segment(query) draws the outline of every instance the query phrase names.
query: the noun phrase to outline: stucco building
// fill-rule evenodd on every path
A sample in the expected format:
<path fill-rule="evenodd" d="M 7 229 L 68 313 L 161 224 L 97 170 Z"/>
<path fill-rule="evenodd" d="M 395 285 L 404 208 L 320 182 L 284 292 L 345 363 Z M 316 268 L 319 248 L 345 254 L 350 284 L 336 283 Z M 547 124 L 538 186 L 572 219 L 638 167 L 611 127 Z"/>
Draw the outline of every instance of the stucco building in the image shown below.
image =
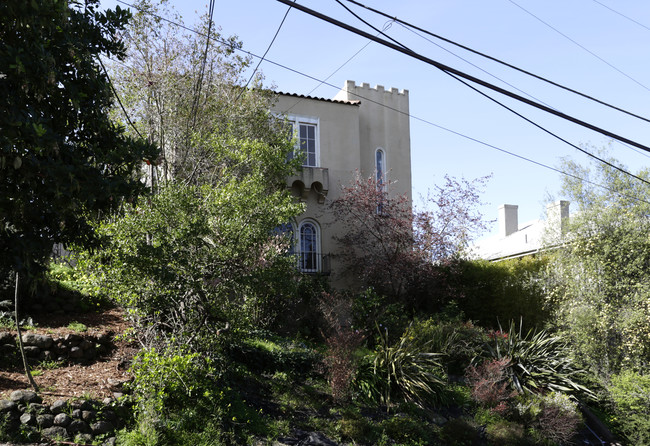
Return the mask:
<path fill-rule="evenodd" d="M 306 203 L 306 211 L 292 223 L 298 266 L 303 272 L 330 274 L 334 286 L 344 285 L 344 275 L 336 254 L 341 248 L 333 238 L 341 228 L 328 212 L 327 202 L 339 197 L 342 186 L 350 184 L 358 172 L 364 178 L 377 175 L 390 181 L 388 194 L 406 195 L 411 200 L 411 172 L 409 110 L 409 96 L 407 90 L 387 89 L 381 86 L 371 87 L 367 84 L 358 85 L 353 81 L 347 81 L 343 89 L 331 99 L 319 98 L 279 92 L 273 112 L 286 116 L 293 125 L 297 143 L 297 151 L 304 151 L 304 164 L 301 172 L 287 180 L 287 185 L 296 197 Z"/>

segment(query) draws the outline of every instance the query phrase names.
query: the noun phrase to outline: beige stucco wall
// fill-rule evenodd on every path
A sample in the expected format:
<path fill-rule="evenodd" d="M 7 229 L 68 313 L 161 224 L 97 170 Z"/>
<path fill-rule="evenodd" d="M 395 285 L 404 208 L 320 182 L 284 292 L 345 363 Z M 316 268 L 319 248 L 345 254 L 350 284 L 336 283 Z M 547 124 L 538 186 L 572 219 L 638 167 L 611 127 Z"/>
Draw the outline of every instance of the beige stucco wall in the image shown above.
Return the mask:
<path fill-rule="evenodd" d="M 378 147 L 385 151 L 387 173 L 391 183 L 389 194 L 406 194 L 411 200 L 410 141 L 408 91 L 386 90 L 382 87 L 371 88 L 368 84 L 356 85 L 354 81 L 347 81 L 343 89 L 331 100 L 279 93 L 273 111 L 290 117 L 317 119 L 319 143 L 319 167 L 327 169 L 328 187 L 325 199 L 315 189 L 299 196 L 306 204 L 306 212 L 296 220 L 296 226 L 306 219 L 311 219 L 319 225 L 321 233 L 321 252 L 330 255 L 331 279 L 332 285 L 337 288 L 344 288 L 352 284 L 334 255 L 342 248 L 333 240 L 335 234 L 341 230 L 341 226 L 328 212 L 327 204 L 340 196 L 341 187 L 350 184 L 358 171 L 364 178 L 375 174 L 375 152 Z M 322 171 L 302 175 L 301 179 L 321 178 Z M 298 176 L 288 180 L 290 185 Z"/>

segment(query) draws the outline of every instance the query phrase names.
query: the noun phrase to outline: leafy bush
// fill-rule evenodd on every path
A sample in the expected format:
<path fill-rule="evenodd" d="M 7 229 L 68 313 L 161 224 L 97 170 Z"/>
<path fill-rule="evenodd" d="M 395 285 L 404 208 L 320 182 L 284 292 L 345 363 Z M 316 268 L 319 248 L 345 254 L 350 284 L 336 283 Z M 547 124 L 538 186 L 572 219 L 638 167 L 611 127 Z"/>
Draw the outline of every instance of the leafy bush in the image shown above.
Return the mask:
<path fill-rule="evenodd" d="M 355 384 L 363 397 L 378 404 L 385 405 L 388 411 L 395 402 L 404 401 L 409 401 L 421 406 L 429 404 L 437 405 L 445 401 L 445 387 L 446 381 L 440 360 L 441 354 L 426 351 L 426 346 L 419 346 L 407 331 L 395 345 L 389 346 L 387 333 L 381 334 L 381 343 L 373 353 L 366 357 L 364 362 L 360 365 Z"/>
<path fill-rule="evenodd" d="M 490 445 L 491 444 L 502 446 L 519 446 L 529 444 L 526 440 L 527 434 L 524 426 L 518 423 L 504 420 L 499 421 L 488 425 L 486 429 L 487 437 Z"/>
<path fill-rule="evenodd" d="M 519 420 L 535 431 L 535 435 L 544 441 L 554 444 L 567 444 L 577 434 L 583 421 L 577 402 L 568 395 L 556 392 L 552 392 L 545 395 L 522 395 L 515 409 Z"/>
<path fill-rule="evenodd" d="M 485 361 L 477 367 L 469 366 L 466 371 L 466 381 L 471 390 L 472 398 L 479 404 L 484 407 L 489 407 L 493 412 L 501 414 L 505 413 L 505 408 L 504 404 L 516 394 L 510 387 L 508 380 L 507 372 L 510 362 L 508 358 L 497 360 Z"/>
<path fill-rule="evenodd" d="M 535 332 L 531 330 L 522 336 L 521 325 L 518 330 L 512 321 L 507 333 L 501 332 L 492 336 L 493 341 L 485 344 L 488 357 L 497 360 L 508 360 L 507 376 L 513 388 L 520 393 L 536 393 L 544 391 L 577 392 L 592 396 L 592 392 L 577 381 L 584 372 L 573 363 L 567 345 L 558 336 L 554 336 L 545 331 Z"/>
<path fill-rule="evenodd" d="M 626 437 L 630 444 L 650 444 L 650 376 L 628 370 L 613 376 L 608 390 L 614 403 L 614 411 L 616 415 L 614 421 L 618 431 Z"/>

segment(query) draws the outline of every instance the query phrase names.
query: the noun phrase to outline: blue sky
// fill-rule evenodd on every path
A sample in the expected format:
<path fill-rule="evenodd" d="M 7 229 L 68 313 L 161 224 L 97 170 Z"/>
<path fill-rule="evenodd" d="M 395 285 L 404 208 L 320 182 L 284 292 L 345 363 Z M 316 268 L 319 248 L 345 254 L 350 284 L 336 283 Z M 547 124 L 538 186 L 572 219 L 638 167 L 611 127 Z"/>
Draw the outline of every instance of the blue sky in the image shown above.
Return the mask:
<path fill-rule="evenodd" d="M 267 83 L 280 91 L 332 98 L 347 80 L 410 90 L 413 190 L 415 198 L 442 183 L 445 174 L 469 179 L 492 174 L 483 197 L 481 210 L 487 220 L 496 219 L 497 207 L 503 203 L 519 205 L 519 222 L 542 217 L 547 194 L 558 196 L 560 174 L 473 141 L 477 140 L 555 168 L 562 156 L 587 164 L 587 157 L 475 92 L 435 68 L 390 49 L 357 36 L 295 9 L 291 10 L 267 56 L 269 60 L 323 81 L 336 86 L 322 85 L 312 79 L 265 61 L 261 66 Z M 383 0 L 363 0 L 359 1 L 439 35 L 636 114 L 650 118 L 650 3 L 645 0 L 403 0 L 399 2 Z M 386 33 L 415 51 L 437 61 L 523 95 L 529 95 L 555 109 L 650 147 L 650 123 L 605 108 L 430 37 L 436 45 L 393 22 Z M 214 19 L 224 36 L 237 35 L 247 51 L 259 56 L 263 55 L 289 7 L 275 0 L 216 0 Z M 575 145 L 607 146 L 611 139 L 487 90 L 490 95 Z M 299 0 L 299 3 L 375 34 L 334 0 Z M 633 172 L 650 164 L 650 154 L 612 142 L 611 153 Z M 189 26 L 206 9 L 207 0 L 170 0 Z M 379 29 L 389 24 L 387 19 L 341 1 Z M 111 8 L 118 4 L 116 0 L 104 0 L 101 5 Z"/>

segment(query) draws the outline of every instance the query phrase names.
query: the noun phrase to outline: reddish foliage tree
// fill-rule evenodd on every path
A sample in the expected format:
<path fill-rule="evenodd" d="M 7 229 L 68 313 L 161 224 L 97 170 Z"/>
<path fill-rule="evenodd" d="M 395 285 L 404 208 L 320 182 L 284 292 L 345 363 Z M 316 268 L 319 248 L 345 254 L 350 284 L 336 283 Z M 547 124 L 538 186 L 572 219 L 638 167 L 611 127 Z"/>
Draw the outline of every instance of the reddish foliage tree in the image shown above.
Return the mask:
<path fill-rule="evenodd" d="M 353 274 L 361 286 L 371 286 L 381 293 L 401 300 L 420 283 L 431 283 L 431 276 L 436 274 L 433 265 L 440 265 L 458 256 L 466 247 L 470 235 L 485 228 L 480 213 L 474 209 L 480 202 L 478 193 L 489 177 L 468 181 L 445 177 L 445 185 L 436 188 L 435 193 L 427 195 L 422 210 L 413 210 L 409 198 L 404 195 L 389 195 L 386 191 L 391 189 L 390 184 L 378 184 L 375 178 L 364 179 L 358 176 L 351 184 L 343 188 L 340 197 L 330 203 L 330 207 L 336 219 L 345 227 L 336 240 L 345 248 L 341 256 L 349 272 Z"/>

